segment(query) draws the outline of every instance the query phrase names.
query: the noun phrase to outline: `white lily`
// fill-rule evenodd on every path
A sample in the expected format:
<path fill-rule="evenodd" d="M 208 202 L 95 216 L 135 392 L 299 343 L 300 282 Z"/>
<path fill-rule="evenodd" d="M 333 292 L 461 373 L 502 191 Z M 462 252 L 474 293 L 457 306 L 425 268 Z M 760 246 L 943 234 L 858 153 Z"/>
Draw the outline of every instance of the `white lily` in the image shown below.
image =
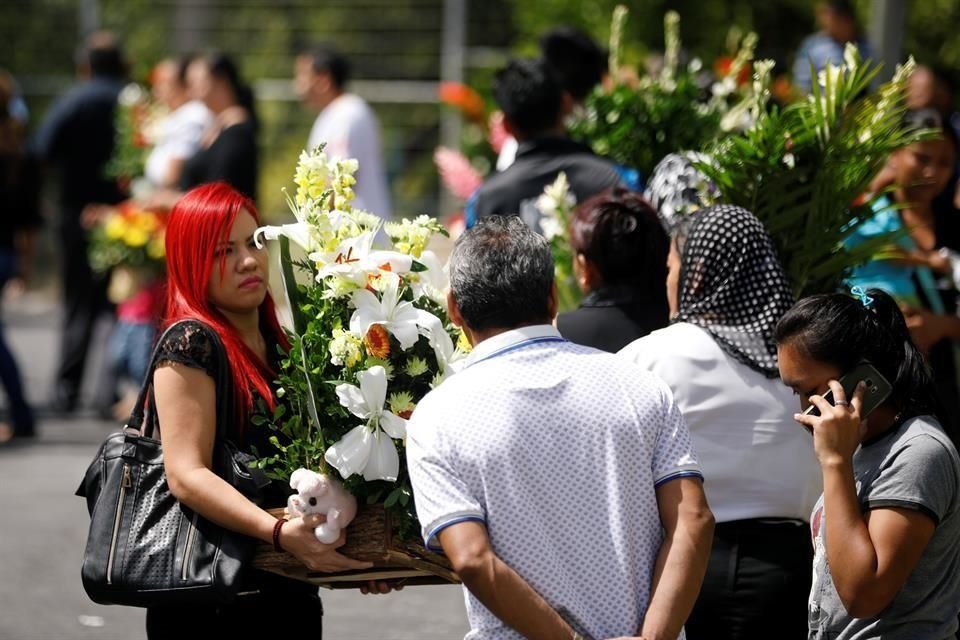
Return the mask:
<path fill-rule="evenodd" d="M 281 236 L 287 237 L 300 247 L 306 252 L 312 251 L 315 247 L 311 236 L 311 232 L 308 224 L 304 222 L 293 223 L 276 226 L 271 225 L 259 227 L 254 234 L 254 240 L 258 248 L 263 248 L 262 240 L 275 241 Z"/>
<path fill-rule="evenodd" d="M 413 346 L 419 338 L 421 328 L 425 328 L 440 320 L 432 314 L 416 308 L 411 302 L 400 299 L 400 277 L 395 273 L 383 270 L 380 274 L 378 288 L 381 292 L 380 297 L 367 289 L 361 289 L 353 292 L 352 299 L 355 309 L 349 324 L 350 332 L 361 337 L 365 336 L 371 325 L 380 324 L 398 340 L 402 349 L 406 350 Z"/>
<path fill-rule="evenodd" d="M 424 322 L 423 334 L 428 337 L 429 342 L 435 353 L 439 367 L 439 381 L 458 371 L 468 354 L 457 348 L 439 318 L 431 315 L 432 321 Z"/>
<path fill-rule="evenodd" d="M 305 253 L 315 252 L 324 245 L 325 241 L 333 235 L 342 223 L 343 213 L 338 211 L 323 212 L 314 208 L 312 213 L 308 213 L 307 208 L 313 206 L 312 201 L 303 207 L 299 207 L 290 199 L 289 204 L 298 222 L 274 226 L 262 226 L 255 231 L 254 239 L 258 247 L 262 246 L 261 238 L 268 240 L 275 240 L 284 235 L 302 248 Z"/>
<path fill-rule="evenodd" d="M 341 404 L 357 417 L 365 420 L 365 424 L 358 425 L 325 452 L 325 460 L 339 471 L 344 479 L 354 474 L 362 473 L 366 481 L 381 480 L 396 482 L 399 471 L 399 457 L 391 439 L 405 439 L 407 421 L 384 409 L 386 399 L 387 381 L 385 369 L 379 365 L 358 374 L 359 387 L 346 383 L 336 386 L 336 392 Z"/>
<path fill-rule="evenodd" d="M 320 265 L 317 278 L 318 282 L 334 275 L 361 287 L 366 286 L 369 275 L 379 272 L 387 264 L 391 272 L 403 274 L 409 272 L 412 266 L 412 258 L 399 252 L 374 250 L 373 245 L 377 230 L 371 230 L 346 239 L 339 243 L 334 251 L 310 253 L 309 258 Z"/>
<path fill-rule="evenodd" d="M 416 279 L 411 278 L 411 285 L 415 300 L 425 296 L 442 307 L 446 307 L 446 296 L 445 291 L 449 284 L 449 279 L 447 271 L 437 255 L 432 251 L 425 249 L 417 260 L 428 269 L 414 274 Z"/>

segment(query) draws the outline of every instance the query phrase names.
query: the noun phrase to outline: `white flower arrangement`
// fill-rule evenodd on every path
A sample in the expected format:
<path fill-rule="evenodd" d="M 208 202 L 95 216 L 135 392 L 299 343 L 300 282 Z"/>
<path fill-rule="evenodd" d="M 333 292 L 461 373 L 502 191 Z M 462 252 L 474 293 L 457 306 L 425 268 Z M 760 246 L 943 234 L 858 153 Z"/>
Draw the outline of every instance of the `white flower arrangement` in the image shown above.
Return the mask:
<path fill-rule="evenodd" d="M 437 220 L 424 216 L 384 224 L 377 216 L 353 208 L 356 160 L 330 160 L 321 148 L 302 153 L 295 173 L 296 195 L 287 200 L 297 222 L 259 228 L 255 239 L 279 240 L 285 288 L 294 320 L 290 350 L 279 381 L 289 408 L 262 420 L 287 437 L 286 443 L 277 437 L 283 454 L 264 462 L 277 476 L 287 477 L 293 469 L 304 467 L 339 476 L 359 501 L 382 502 L 408 523 L 413 519 L 412 495 L 402 453 L 408 417 L 424 394 L 454 371 L 465 355 L 457 345 L 461 334 L 447 319 L 443 293 L 447 285 L 445 268 L 427 247 L 433 235 L 445 232 Z M 393 241 L 385 247 L 375 244 L 381 227 Z M 306 285 L 296 283 L 295 267 L 309 274 Z M 306 260 L 291 257 L 290 243 L 297 245 Z"/>

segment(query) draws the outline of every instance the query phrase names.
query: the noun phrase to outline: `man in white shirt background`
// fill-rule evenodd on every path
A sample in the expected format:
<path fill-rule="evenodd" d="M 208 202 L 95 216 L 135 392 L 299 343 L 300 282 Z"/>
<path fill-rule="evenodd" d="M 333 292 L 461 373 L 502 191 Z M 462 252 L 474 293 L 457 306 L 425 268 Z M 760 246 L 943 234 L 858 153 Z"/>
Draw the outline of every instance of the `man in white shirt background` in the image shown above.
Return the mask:
<path fill-rule="evenodd" d="M 463 328 L 474 347 L 463 368 L 426 396 L 415 409 L 407 430 L 408 466 L 426 546 L 445 553 L 464 582 L 471 640 L 538 638 L 562 639 L 630 637 L 677 638 L 700 588 L 710 550 L 714 522 L 702 491 L 702 477 L 684 421 L 666 384 L 617 356 L 565 341 L 551 324 L 558 305 L 550 245 L 517 217 L 488 216 L 460 237 L 450 259 L 449 309 L 452 320 Z"/>
<path fill-rule="evenodd" d="M 307 148 L 312 149 L 325 142 L 325 154 L 334 159 L 355 158 L 359 163 L 353 206 L 387 219 L 391 216 L 390 196 L 384 166 L 379 122 L 370 106 L 360 96 L 344 91 L 350 72 L 349 63 L 343 55 L 331 47 L 323 45 L 304 52 L 296 58 L 294 86 L 297 94 L 304 104 L 319 112 L 309 136 Z"/>

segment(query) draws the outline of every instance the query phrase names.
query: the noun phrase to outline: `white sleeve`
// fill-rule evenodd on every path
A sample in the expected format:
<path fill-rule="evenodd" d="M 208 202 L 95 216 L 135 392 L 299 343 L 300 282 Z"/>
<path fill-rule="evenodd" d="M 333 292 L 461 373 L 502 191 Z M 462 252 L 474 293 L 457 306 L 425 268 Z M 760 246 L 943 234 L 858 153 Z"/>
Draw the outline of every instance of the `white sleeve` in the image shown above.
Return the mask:
<path fill-rule="evenodd" d="M 653 343 L 647 335 L 634 341 L 622 348 L 616 355 L 624 358 L 635 365 L 646 371 L 653 371 L 656 360 L 655 354 L 653 352 Z"/>
<path fill-rule="evenodd" d="M 692 442 L 689 432 L 682 414 L 673 397 L 672 393 L 665 383 L 658 381 L 660 388 L 663 418 L 658 432 L 652 465 L 652 469 L 655 487 L 670 481 L 682 477 L 696 477 L 704 479 Z"/>
<path fill-rule="evenodd" d="M 442 438 L 427 408 L 421 403 L 409 422 L 406 449 L 407 463 L 414 495 L 418 519 L 421 525 L 423 538 L 428 549 L 442 551 L 436 536 L 446 527 L 465 521 L 485 522 L 485 513 L 478 500 L 472 493 L 457 468 L 455 457 L 441 442 Z"/>

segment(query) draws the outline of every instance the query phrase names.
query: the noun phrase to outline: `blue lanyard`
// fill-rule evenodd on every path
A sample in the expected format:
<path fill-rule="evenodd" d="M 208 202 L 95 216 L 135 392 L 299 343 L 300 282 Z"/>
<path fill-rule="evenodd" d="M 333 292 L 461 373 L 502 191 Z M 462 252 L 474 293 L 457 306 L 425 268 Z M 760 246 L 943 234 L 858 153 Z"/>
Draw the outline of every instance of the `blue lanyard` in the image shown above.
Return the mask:
<path fill-rule="evenodd" d="M 529 339 L 503 348 L 488 355 L 474 362 L 470 363 L 467 368 L 471 367 L 477 364 L 527 346 L 540 343 L 553 342 L 569 342 L 565 339 L 557 336 L 543 336 L 541 337 Z"/>

